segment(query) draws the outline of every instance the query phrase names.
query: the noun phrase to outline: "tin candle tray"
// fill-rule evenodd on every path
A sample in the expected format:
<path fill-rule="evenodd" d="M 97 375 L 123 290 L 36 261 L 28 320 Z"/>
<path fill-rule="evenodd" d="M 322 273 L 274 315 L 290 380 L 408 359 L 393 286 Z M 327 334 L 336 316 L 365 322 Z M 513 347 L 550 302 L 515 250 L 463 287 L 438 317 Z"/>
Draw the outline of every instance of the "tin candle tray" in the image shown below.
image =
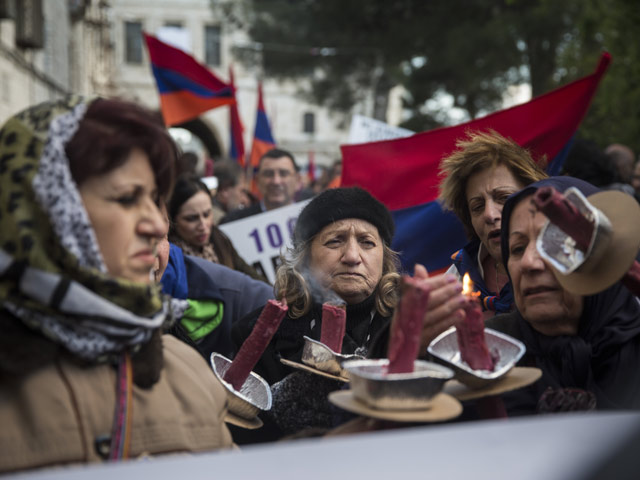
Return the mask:
<path fill-rule="evenodd" d="M 308 337 L 304 336 L 305 342 L 302 355 L 302 362 L 307 365 L 321 371 L 343 378 L 348 379 L 349 375 L 348 371 L 343 368 L 343 363 L 350 360 L 364 359 L 359 355 L 345 355 L 335 352 L 324 344 Z"/>
<path fill-rule="evenodd" d="M 250 420 L 256 417 L 260 411 L 270 410 L 272 403 L 272 396 L 270 388 L 267 382 L 253 371 L 244 383 L 240 391 L 236 391 L 229 383 L 223 380 L 224 375 L 232 362 L 222 355 L 217 353 L 212 353 L 210 360 L 215 375 L 220 381 L 227 391 L 230 412 L 244 419 Z"/>
<path fill-rule="evenodd" d="M 446 381 L 454 377 L 454 373 L 451 369 L 435 363 L 419 360 L 415 360 L 414 371 L 410 373 L 387 373 L 389 363 L 388 359 L 366 359 L 344 362 L 344 368 L 350 373 L 350 386 L 355 398 L 372 408 L 384 410 L 417 410 L 431 407 L 434 396 L 441 392 Z"/>
<path fill-rule="evenodd" d="M 489 352 L 498 354 L 498 358 L 493 371 L 483 370 L 473 370 L 467 363 L 462 361 L 458 345 L 456 328 L 452 327 L 435 338 L 428 347 L 428 352 L 440 362 L 454 370 L 456 379 L 471 388 L 479 389 L 487 386 L 502 378 L 511 370 L 524 354 L 526 349 L 523 343 L 505 334 L 488 328 L 485 329 L 485 338 Z"/>

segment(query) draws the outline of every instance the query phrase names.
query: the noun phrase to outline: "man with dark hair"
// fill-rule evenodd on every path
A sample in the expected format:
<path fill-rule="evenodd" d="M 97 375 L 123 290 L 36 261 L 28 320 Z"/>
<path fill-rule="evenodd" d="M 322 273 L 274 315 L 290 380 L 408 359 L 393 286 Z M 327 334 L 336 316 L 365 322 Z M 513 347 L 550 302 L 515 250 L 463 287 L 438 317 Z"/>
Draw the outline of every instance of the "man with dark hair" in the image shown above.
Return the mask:
<path fill-rule="evenodd" d="M 257 175 L 257 185 L 261 198 L 260 202 L 247 208 L 233 211 L 223 217 L 219 224 L 227 223 L 294 203 L 294 195 L 301 186 L 299 168 L 292 154 L 287 151 L 274 148 L 265 153 L 260 160 Z"/>
<path fill-rule="evenodd" d="M 215 161 L 213 174 L 218 180 L 216 193 L 213 199 L 213 216 L 214 224 L 219 224 L 220 220 L 228 213 L 237 209 L 248 207 L 251 203 L 246 190 L 247 186 L 243 169 L 237 162 L 230 160 Z"/>
<path fill-rule="evenodd" d="M 635 161 L 635 156 L 632 150 L 628 146 L 615 143 L 608 146 L 605 150 L 605 154 L 606 154 L 618 173 L 619 181 L 625 183 L 630 184 L 632 178 Z"/>

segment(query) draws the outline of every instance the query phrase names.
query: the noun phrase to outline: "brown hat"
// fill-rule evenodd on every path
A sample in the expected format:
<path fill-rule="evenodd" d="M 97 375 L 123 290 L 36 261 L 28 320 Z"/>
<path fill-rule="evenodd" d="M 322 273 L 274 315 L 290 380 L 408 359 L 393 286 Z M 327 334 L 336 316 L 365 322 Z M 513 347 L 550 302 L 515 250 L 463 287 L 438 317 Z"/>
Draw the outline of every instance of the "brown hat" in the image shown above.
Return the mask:
<path fill-rule="evenodd" d="M 601 211 L 611 224 L 611 236 L 604 240 L 608 243 L 602 246 L 604 253 L 591 262 L 587 260 L 581 267 L 566 275 L 562 274 L 554 268 L 553 272 L 561 286 L 571 293 L 582 295 L 591 295 L 605 290 L 621 279 L 632 265 L 640 248 L 640 206 L 634 197 L 620 191 L 602 191 L 586 198 L 592 206 Z"/>

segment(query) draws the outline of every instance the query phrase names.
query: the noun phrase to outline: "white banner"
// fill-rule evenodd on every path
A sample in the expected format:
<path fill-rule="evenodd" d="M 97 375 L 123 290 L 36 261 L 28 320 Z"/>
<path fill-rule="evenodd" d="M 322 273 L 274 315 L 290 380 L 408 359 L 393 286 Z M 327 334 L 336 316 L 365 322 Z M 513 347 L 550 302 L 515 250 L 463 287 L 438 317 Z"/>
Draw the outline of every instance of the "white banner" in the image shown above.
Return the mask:
<path fill-rule="evenodd" d="M 272 284 L 275 279 L 275 270 L 279 264 L 280 253 L 292 245 L 292 238 L 296 221 L 301 209 L 311 200 L 307 200 L 269 211 L 218 226 L 231 240 L 238 253 L 245 261 L 267 277 Z"/>
<path fill-rule="evenodd" d="M 371 118 L 359 115 L 354 115 L 351 122 L 348 142 L 349 144 L 364 143 L 391 139 L 405 137 L 413 135 L 413 131 L 406 129 L 389 125 L 381 121 Z"/>

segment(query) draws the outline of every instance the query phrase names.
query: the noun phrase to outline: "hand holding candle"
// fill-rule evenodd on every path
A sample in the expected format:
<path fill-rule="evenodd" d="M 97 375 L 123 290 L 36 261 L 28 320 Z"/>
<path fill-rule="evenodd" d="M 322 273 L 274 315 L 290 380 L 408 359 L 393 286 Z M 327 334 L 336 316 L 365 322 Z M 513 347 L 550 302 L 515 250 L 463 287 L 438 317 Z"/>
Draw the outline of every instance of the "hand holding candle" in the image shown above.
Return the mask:
<path fill-rule="evenodd" d="M 233 361 L 223 376 L 223 380 L 231 384 L 235 390 L 240 391 L 244 383 L 259 360 L 273 336 L 278 329 L 280 324 L 288 309 L 287 304 L 283 301 L 269 300 L 263 309 L 251 333 L 244 342 L 240 348 Z"/>
<path fill-rule="evenodd" d="M 465 315 L 465 319 L 456 325 L 458 344 L 461 354 L 462 360 L 468 364 L 473 370 L 486 370 L 493 371 L 495 362 L 490 353 L 487 346 L 484 333 L 484 322 L 482 312 L 478 298 L 479 292 L 472 292 L 472 283 L 467 272 L 463 279 L 463 294 L 466 294 L 469 300 L 464 307 Z"/>

